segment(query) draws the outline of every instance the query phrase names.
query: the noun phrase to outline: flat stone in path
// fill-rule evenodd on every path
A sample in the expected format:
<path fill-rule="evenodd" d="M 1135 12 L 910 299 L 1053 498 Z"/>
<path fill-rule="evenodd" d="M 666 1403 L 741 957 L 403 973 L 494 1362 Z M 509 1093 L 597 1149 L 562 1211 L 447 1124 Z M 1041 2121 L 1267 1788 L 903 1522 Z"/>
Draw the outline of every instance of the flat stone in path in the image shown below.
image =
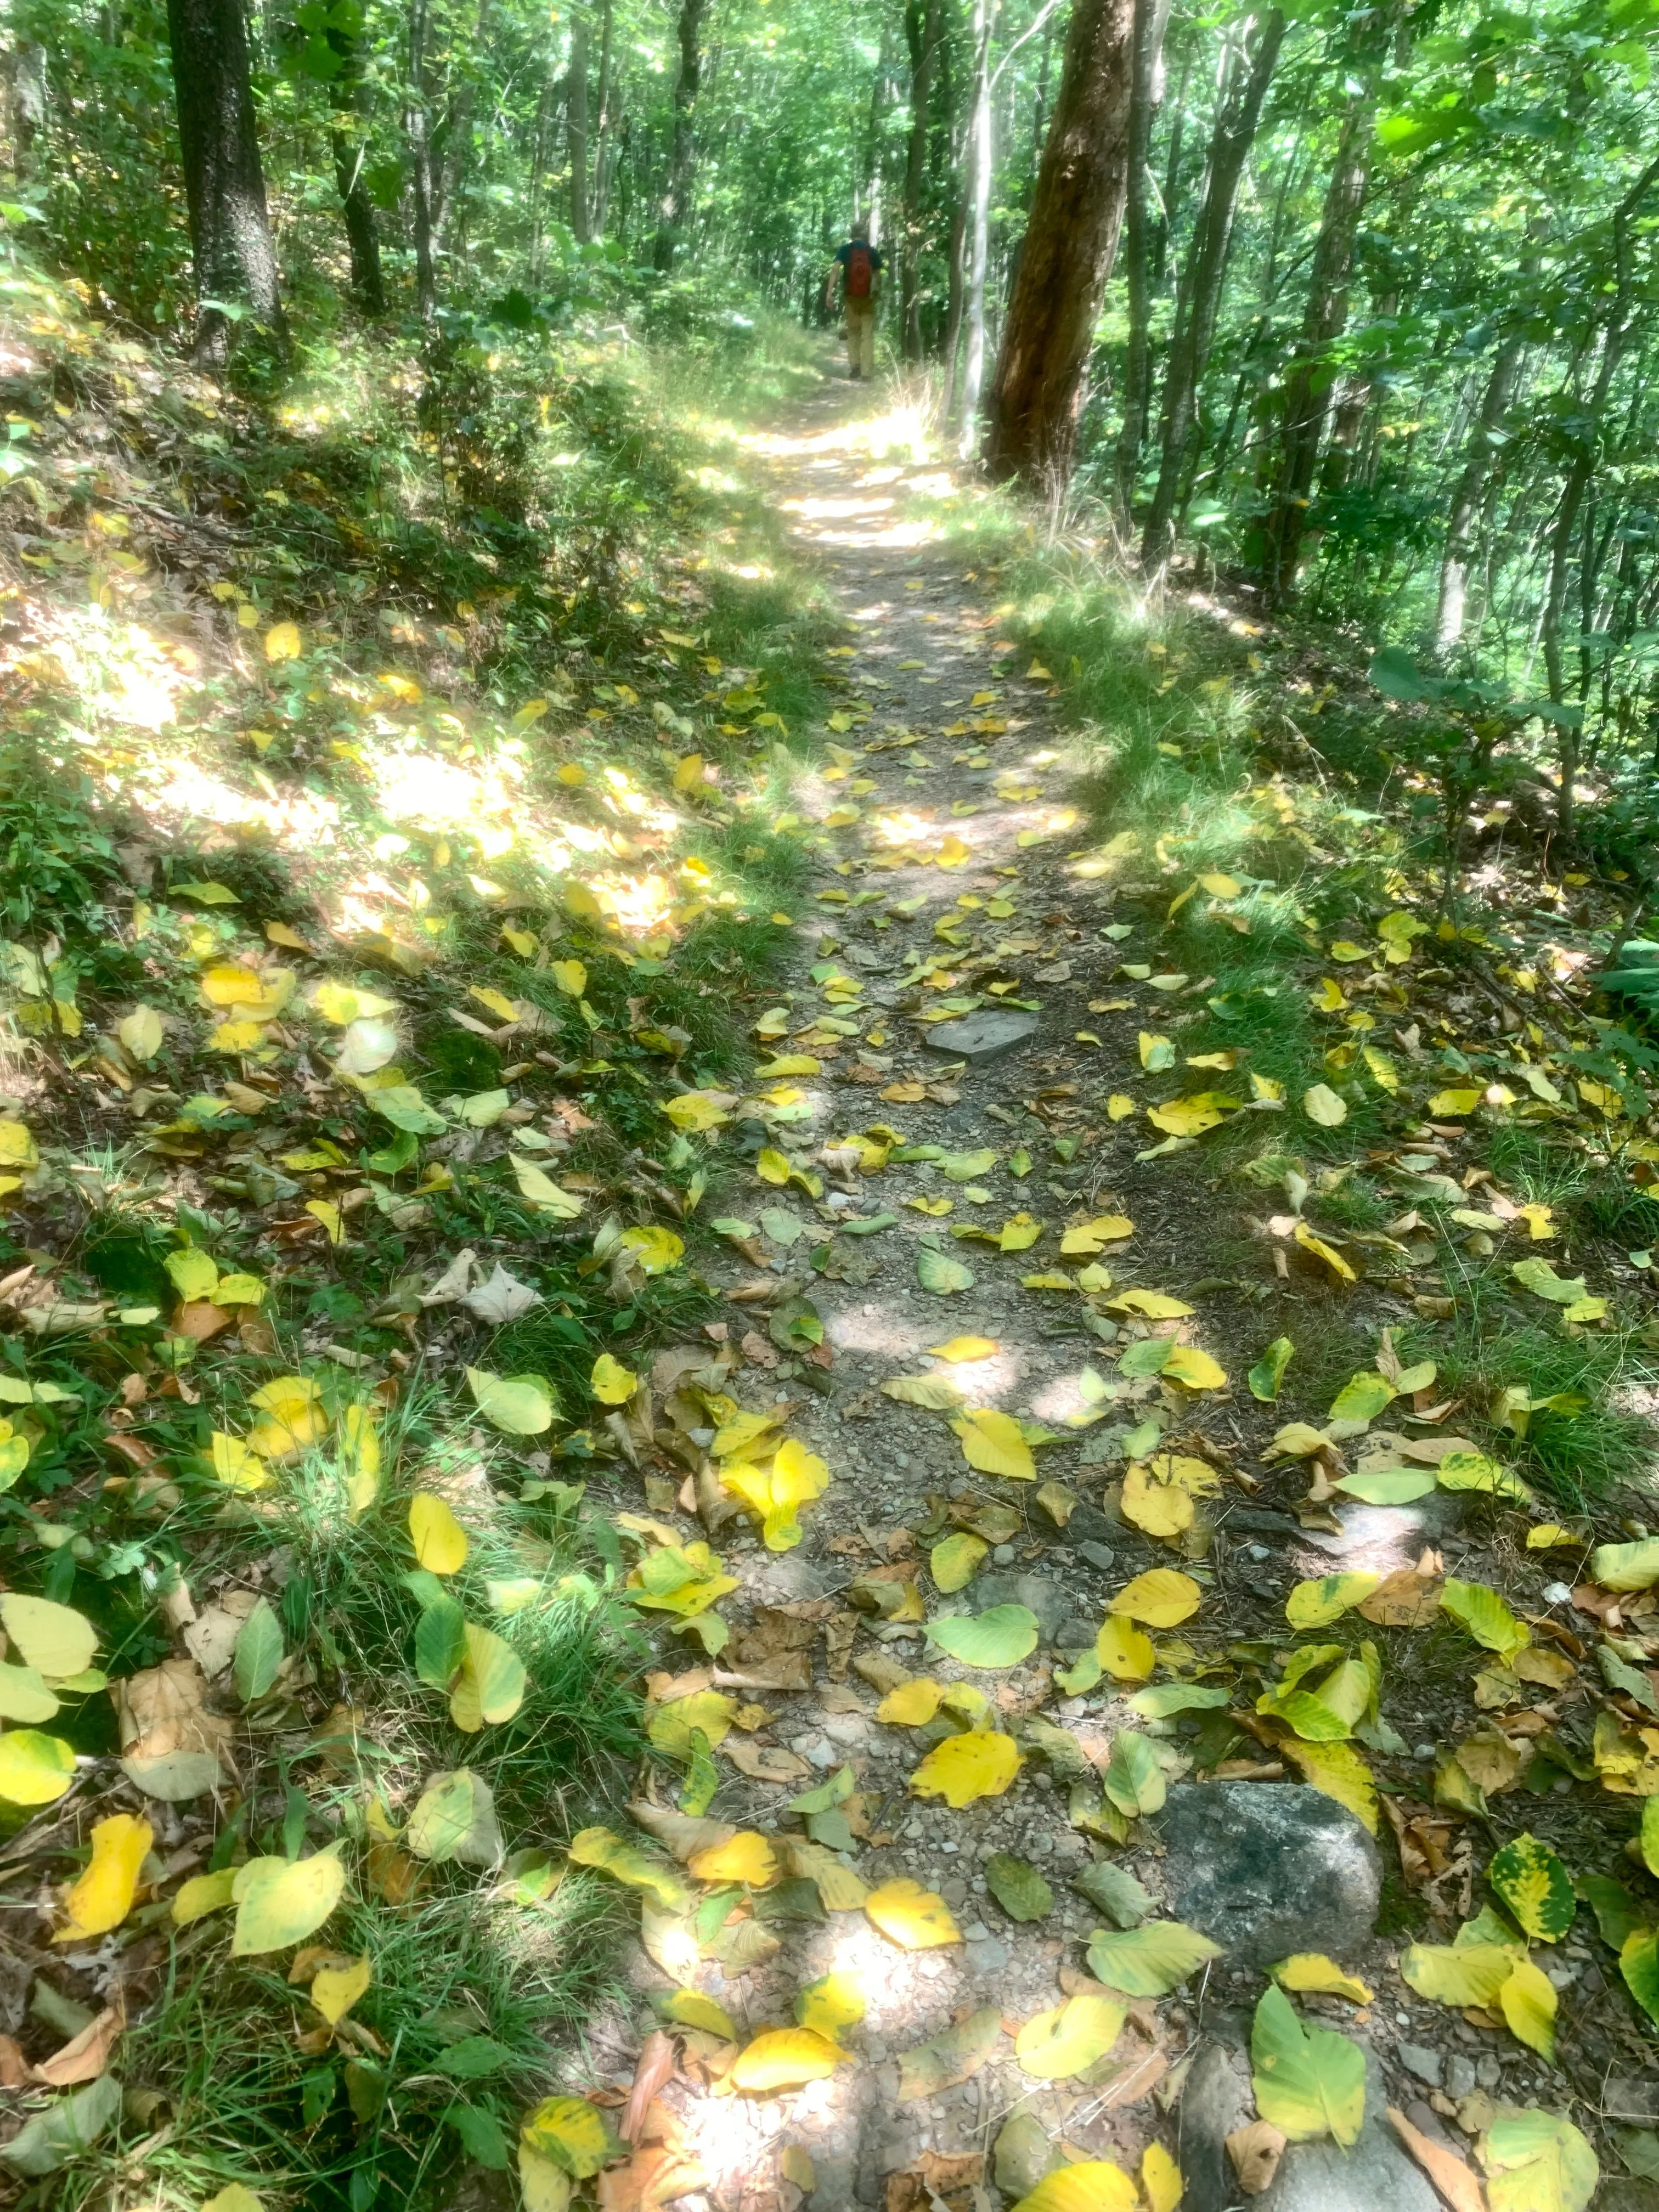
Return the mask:
<path fill-rule="evenodd" d="M 1175 1914 L 1224 1946 L 1233 1964 L 1264 1968 L 1294 1953 L 1320 1950 L 1343 1962 L 1370 1936 L 1381 1897 L 1381 1864 L 1375 1845 L 1358 1820 L 1334 1801 L 1309 1786 L 1236 1781 L 1180 1784 L 1171 1789 L 1158 1826 L 1167 1852 L 1164 1869 Z"/>
<path fill-rule="evenodd" d="M 1330 2139 L 1291 2145 L 1285 2152 L 1270 2190 L 1252 2201 L 1252 2212 L 1441 2212 L 1438 2196 L 1398 2139 L 1386 2117 L 1387 2092 L 1373 2054 L 1368 2054 L 1365 2118 L 1357 2142 L 1346 2151 Z"/>
<path fill-rule="evenodd" d="M 1043 1643 L 1051 1644 L 1065 1618 L 1070 1600 L 1058 1583 L 1033 1574 L 993 1574 L 979 1576 L 972 1587 L 973 1610 L 977 1613 L 1007 1605 L 1025 1606 L 1036 1618 Z"/>
<path fill-rule="evenodd" d="M 1346 2151 L 1331 2140 L 1289 2145 L 1269 2190 L 1248 2202 L 1253 2212 L 1439 2212 L 1437 2195 L 1396 2138 L 1386 2118 L 1387 2092 L 1374 2056 L 1367 2054 L 1366 2114 L 1358 2141 Z M 1236 2212 L 1243 2201 L 1224 2142 L 1226 2135 L 1254 2117 L 1248 2056 L 1231 2045 L 1232 2036 L 1248 2043 L 1248 2021 L 1228 2016 L 1223 2036 L 1200 2048 L 1188 2077 L 1177 2112 L 1179 2160 L 1185 2185 L 1182 2212 Z"/>
<path fill-rule="evenodd" d="M 1029 1040 L 1039 1025 L 1036 1015 L 1010 1010 L 987 1008 L 929 1027 L 926 1040 L 927 1048 L 973 1062 L 986 1062 L 1000 1056 Z"/>

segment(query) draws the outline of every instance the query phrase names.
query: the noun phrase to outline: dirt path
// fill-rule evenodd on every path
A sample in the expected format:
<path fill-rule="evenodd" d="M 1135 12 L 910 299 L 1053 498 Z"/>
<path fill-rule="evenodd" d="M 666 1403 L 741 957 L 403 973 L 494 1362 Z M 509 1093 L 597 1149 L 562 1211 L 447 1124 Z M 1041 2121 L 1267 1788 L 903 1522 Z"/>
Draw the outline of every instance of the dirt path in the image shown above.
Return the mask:
<path fill-rule="evenodd" d="M 751 1094 L 783 1115 L 734 1131 L 823 1180 L 823 1199 L 749 1175 L 720 1195 L 732 1247 L 726 1340 L 744 1358 L 730 1388 L 749 1409 L 774 1407 L 830 1470 L 825 1494 L 801 1509 L 802 1542 L 772 1553 L 737 1515 L 714 1540 L 741 1588 L 726 1607 L 735 1634 L 720 1667 L 775 1683 L 807 1652 L 811 1688 L 754 1691 L 772 1719 L 725 1748 L 791 1779 L 736 1781 L 724 1755 L 712 1815 L 775 1837 L 803 1834 L 788 1798 L 847 1770 L 855 1796 L 816 1831 L 870 1887 L 907 1877 L 945 1899 L 963 1940 L 936 1949 L 898 1949 L 855 1911 L 769 1922 L 782 1948 L 746 1972 L 706 1961 L 699 1979 L 747 2033 L 790 2021 L 797 1990 L 829 1972 L 857 1974 L 868 2007 L 848 2067 L 796 2093 L 685 2100 L 685 2126 L 720 2212 L 802 2200 L 777 2163 L 790 2144 L 811 2155 L 817 2207 L 963 2205 L 1013 2202 L 990 2191 L 995 2143 L 1010 2115 L 1027 2113 L 1053 2144 L 1136 2171 L 1149 2140 L 1175 2141 L 1167 2105 L 1197 2026 L 1182 2001 L 1135 2002 L 1114 2050 L 1085 2075 L 1046 2084 L 1016 2062 L 1013 2030 L 1090 1982 L 1083 1948 L 1104 1916 L 1071 1885 L 1103 1853 L 1069 1817 L 1066 1746 L 1040 1751 L 1029 1728 L 1058 1722 L 1097 1769 L 1104 1763 L 1133 1681 L 1064 1696 L 1052 1674 L 1095 1639 L 1110 1595 L 1145 1569 L 1180 1565 L 1204 1587 L 1205 1631 L 1272 1634 L 1291 1580 L 1328 1568 L 1289 1517 L 1229 1492 L 1230 1540 L 1188 1559 L 1105 1510 L 1127 1434 L 1152 1414 L 1173 1437 L 1206 1432 L 1222 1462 L 1242 1441 L 1237 1401 L 1188 1399 L 1152 1376 L 1121 1381 L 1097 1341 L 1147 1328 L 1091 1314 L 1060 1247 L 1066 1226 L 1124 1212 L 1135 1226 L 1099 1260 L 1118 1284 L 1231 1291 L 1206 1255 L 1224 1225 L 1202 1182 L 1134 1158 L 1159 1140 L 1140 1117 L 1113 1121 L 1113 1094 L 1143 1091 L 1138 1030 L 1176 1026 L 1180 997 L 1109 980 L 1134 951 L 1113 934 L 1112 892 L 1067 862 L 1080 818 L 1066 787 L 1078 763 L 1042 675 L 1000 637 L 988 581 L 965 570 L 931 520 L 950 476 L 839 380 L 812 398 L 787 431 L 749 441 L 752 459 L 848 621 L 839 758 L 803 785 L 799 805 L 828 830 L 791 981 Z M 1025 1753 L 1012 1787 L 958 1808 L 913 1795 L 910 1778 L 946 1726 L 890 1726 L 875 1717 L 884 1692 L 908 1674 L 980 1694 Z M 1009 1480 L 970 1467 L 945 1407 L 896 1401 L 881 1384 L 919 1375 L 954 1384 L 960 1403 L 1060 1433 L 1036 1449 L 1035 1480 Z M 1036 1614 L 1041 1638 L 1022 1664 L 994 1672 L 963 1667 L 924 1639 L 923 1620 L 1013 1604 Z M 1227 1295 L 1182 1328 L 1239 1374 L 1276 1330 L 1272 1310 Z M 989 1060 L 941 1051 L 929 1014 L 948 1001 L 1031 1018 L 1029 1036 Z M 954 2026 L 983 2063 L 941 2063 L 932 2095 L 899 2059 Z M 930 1553 L 942 1538 L 978 1534 L 981 1556 L 965 1588 L 941 1589 Z M 1041 1918 L 1012 1917 L 1001 1854 L 1036 1871 L 1053 1896 Z M 1374 1528 L 1365 1564 L 1403 1566 L 1419 1525 Z M 1239 2002 L 1243 1976 L 1224 1960 L 1205 1978 L 1200 2000 Z M 1168 1723 L 1151 1730 L 1171 1778 L 1194 1764 Z M 966 1336 L 988 1340 L 979 1356 L 951 1362 L 929 1349 Z M 939 1261 L 968 1275 L 943 1296 L 921 1279 Z M 1156 1890 L 1157 1850 L 1141 1848 L 1131 1862 Z M 834 1224 L 886 1215 L 890 1224 L 860 1235 Z"/>
<path fill-rule="evenodd" d="M 720 1542 L 750 1601 L 842 1614 L 853 1579 L 872 1565 L 915 1574 L 930 1613 L 1024 1601 L 1040 1613 L 1045 1634 L 1030 1665 L 991 1676 L 925 1653 L 919 1626 L 857 1637 L 856 1657 L 988 1687 L 1006 1721 L 1048 1697 L 1052 1638 L 1091 1643 L 1124 1547 L 1097 1510 L 1081 1504 L 1063 1534 L 1028 1498 L 1032 1485 L 975 1478 L 944 1417 L 879 1394 L 889 1376 L 936 1371 L 958 1384 L 963 1402 L 1055 1424 L 1074 1411 L 1089 1344 L 1071 1301 L 1021 1288 L 1021 1275 L 1053 1264 L 1054 1221 L 1089 1212 L 1103 1164 L 1086 1149 L 1069 1166 L 1055 1157 L 1054 1136 L 1093 1122 L 1101 1054 L 1072 1042 L 1109 939 L 1097 942 L 1096 896 L 1058 871 L 1073 821 L 1048 685 L 999 636 L 987 591 L 929 520 L 951 477 L 938 461 L 915 459 L 905 424 L 872 414 L 871 396 L 829 382 L 787 434 L 750 441 L 797 538 L 848 619 L 847 774 L 809 781 L 802 799 L 823 820 L 856 806 L 861 818 L 834 833 L 848 875 L 827 855 L 815 886 L 823 921 L 803 921 L 788 1027 L 810 1032 L 816 1012 L 859 1020 L 862 1036 L 811 1043 L 822 1075 L 794 1079 L 816 1110 L 788 1132 L 801 1156 L 879 1124 L 954 1157 L 844 1176 L 854 1214 L 897 1213 L 897 1224 L 868 1237 L 836 1237 L 828 1277 L 815 1280 L 803 1257 L 826 1234 L 800 1194 L 755 1184 L 744 1216 L 769 1206 L 803 1223 L 798 1243 L 755 1244 L 787 1279 L 751 1311 L 745 1401 L 791 1401 L 790 1427 L 823 1456 L 832 1475 L 798 1549 L 770 1555 L 734 1526 Z M 887 2175 L 943 2159 L 989 2153 L 1006 2115 L 1028 2108 L 1050 2135 L 1134 2167 L 1154 2108 L 1117 2100 L 1164 2071 L 1156 2043 L 1125 2034 L 1109 2085 L 1043 2087 L 1017 2067 L 1010 2042 L 961 2085 L 900 2102 L 897 2055 L 986 2008 L 1019 2021 L 1063 2000 L 1060 1974 L 1101 1916 L 1066 1883 L 1092 1856 L 1086 1836 L 1066 1824 L 1064 1789 L 1033 1759 L 1007 1793 L 957 1809 L 909 1796 L 921 1738 L 873 1719 L 879 1696 L 832 1635 L 811 1694 L 763 1699 L 778 1715 L 764 1734 L 804 1762 L 803 1788 L 851 1762 L 865 1810 L 854 1865 L 869 1885 L 904 1875 L 942 1895 L 963 1931 L 962 1945 L 905 1954 L 850 1914 L 793 1932 L 769 1968 L 713 1988 L 753 2024 L 788 2019 L 794 1990 L 829 1970 L 860 1972 L 869 1999 L 857 2066 L 792 2096 L 754 2106 L 732 2100 L 703 2135 L 735 2207 L 740 2175 L 757 2185 L 779 2142 L 800 2143 L 814 2160 L 818 2206 L 886 2202 Z M 901 978 L 939 954 L 952 963 L 921 1000 L 972 998 L 976 959 L 1008 1000 L 1042 1003 L 1030 1041 L 988 1063 L 927 1049 Z M 940 1599 L 909 1530 L 927 1522 L 931 1502 L 939 1535 L 988 1504 L 1014 1524 L 960 1595 Z M 829 1396 L 803 1389 L 766 1329 L 794 1288 L 818 1309 L 833 1368 L 804 1370 Z M 984 1862 L 1001 1851 L 1036 1867 L 1053 1887 L 1053 1911 L 1022 1927 L 988 1898 Z M 996 1228 L 1024 1211 L 1051 1224 L 1038 1247 L 1021 1254 L 951 1237 L 955 1224 Z M 916 1275 L 923 1238 L 973 1271 L 971 1289 L 930 1296 Z M 773 1831 L 785 1792 L 759 1784 L 744 1807 L 728 1784 L 713 1810 Z M 927 1347 L 964 1334 L 994 1340 L 994 1352 L 952 1368 Z M 823 994 L 811 971 L 826 962 L 863 985 L 855 1005 Z M 1043 1455 L 1042 1474 L 1075 1481 L 1079 1439 Z M 963 1182 L 955 1158 L 983 1151 L 997 1160 Z M 934 925 L 958 916 L 961 945 L 941 944 Z M 757 1270 L 737 1268 L 734 1288 L 755 1290 Z"/>

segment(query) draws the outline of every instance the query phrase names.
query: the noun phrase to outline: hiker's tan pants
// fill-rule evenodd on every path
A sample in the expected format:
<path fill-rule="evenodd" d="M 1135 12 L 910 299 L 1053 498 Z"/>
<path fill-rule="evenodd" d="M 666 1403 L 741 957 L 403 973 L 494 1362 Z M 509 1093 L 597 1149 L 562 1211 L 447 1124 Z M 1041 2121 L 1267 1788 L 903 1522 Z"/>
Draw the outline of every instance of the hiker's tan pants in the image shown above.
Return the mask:
<path fill-rule="evenodd" d="M 845 303 L 850 371 L 854 375 L 873 376 L 875 366 L 875 339 L 877 302 L 872 299 L 848 299 Z"/>

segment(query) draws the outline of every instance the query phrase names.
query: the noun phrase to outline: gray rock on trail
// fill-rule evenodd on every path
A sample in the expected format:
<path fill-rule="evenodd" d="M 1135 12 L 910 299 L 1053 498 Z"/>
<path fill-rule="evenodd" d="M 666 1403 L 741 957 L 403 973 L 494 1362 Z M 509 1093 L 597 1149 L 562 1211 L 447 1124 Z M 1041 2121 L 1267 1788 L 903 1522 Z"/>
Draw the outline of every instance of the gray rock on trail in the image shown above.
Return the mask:
<path fill-rule="evenodd" d="M 1068 1613 L 1071 1600 L 1058 1584 L 1044 1577 L 1030 1574 L 981 1574 L 970 1588 L 974 1611 L 978 1613 L 1002 1605 L 1024 1605 L 1036 1617 L 1042 1642 L 1051 1644 Z"/>
<path fill-rule="evenodd" d="M 1224 2137 L 1255 2117 L 1247 2065 L 1240 2055 L 1221 2040 L 1206 2040 L 1194 2057 L 1177 2108 L 1177 2160 L 1184 2182 L 1182 2212 L 1231 2212 L 1239 2196 L 1237 2178 L 1224 2148 Z M 1239 2033 L 1248 2033 L 1247 2021 L 1239 2021 Z"/>
<path fill-rule="evenodd" d="M 925 1040 L 927 1048 L 974 1063 L 988 1062 L 1026 1042 L 1037 1029 L 1036 1015 L 998 1008 L 983 1008 L 963 1017 L 930 1026 Z"/>
<path fill-rule="evenodd" d="M 1425 1544 L 1437 1544 L 1455 1533 L 1467 1516 L 1468 1494 L 1437 1490 L 1405 1506 L 1343 1505 L 1341 1531 L 1302 1530 L 1302 1541 L 1347 1567 L 1387 1571 L 1415 1559 Z"/>
<path fill-rule="evenodd" d="M 1365 2120 L 1355 2144 L 1346 2150 L 1331 2140 L 1291 2145 L 1285 2154 L 1272 2187 L 1252 2203 L 1252 2212 L 1440 2212 L 1439 2197 L 1399 2141 L 1386 2117 L 1388 2094 L 1374 2055 L 1367 2052 Z"/>
<path fill-rule="evenodd" d="M 1167 1855 L 1164 1870 L 1174 1913 L 1224 1946 L 1231 1964 L 1263 1968 L 1294 1953 L 1320 1950 L 1343 1962 L 1370 1934 L 1381 1897 L 1381 1862 L 1372 1840 L 1353 1814 L 1311 1787 L 1234 1781 L 1176 1785 L 1157 1823 Z"/>
<path fill-rule="evenodd" d="M 1287 2147 L 1271 2188 L 1250 2202 L 1251 2212 L 1440 2212 L 1436 2192 L 1398 2142 L 1386 2119 L 1387 2092 L 1374 2056 L 1367 2053 L 1366 2118 L 1354 2146 L 1346 2150 L 1329 2139 Z M 1206 2044 L 1195 2057 L 1178 2106 L 1178 2159 L 1185 2185 L 1182 2212 L 1233 2212 L 1242 2201 L 1236 2174 L 1224 2147 L 1225 2136 L 1255 2116 L 1246 2056 L 1218 2041 Z M 1239 2022 L 1236 2031 L 1247 2039 L 1248 2023 Z"/>

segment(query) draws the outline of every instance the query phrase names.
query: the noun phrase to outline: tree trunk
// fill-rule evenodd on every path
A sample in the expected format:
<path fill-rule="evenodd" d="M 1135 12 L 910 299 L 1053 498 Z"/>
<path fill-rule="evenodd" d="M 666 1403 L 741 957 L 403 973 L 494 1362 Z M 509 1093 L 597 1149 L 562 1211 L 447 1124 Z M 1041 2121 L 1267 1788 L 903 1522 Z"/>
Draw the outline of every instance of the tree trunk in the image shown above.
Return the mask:
<path fill-rule="evenodd" d="M 668 189 L 655 243 L 654 265 L 662 274 L 671 271 L 690 222 L 695 179 L 695 115 L 702 70 L 700 39 L 706 0 L 680 0 L 678 29 L 679 57 L 673 100 L 673 119 Z"/>
<path fill-rule="evenodd" d="M 997 477 L 1016 477 L 1054 499 L 1070 478 L 1095 329 L 1116 244 L 1127 181 L 1133 0 L 1074 0 L 1054 117 L 1046 140 L 998 365 L 986 450 L 987 465 Z"/>
<path fill-rule="evenodd" d="M 910 125 L 905 175 L 900 266 L 902 352 L 907 362 L 918 362 L 922 357 L 920 291 L 920 264 L 923 225 L 922 199 L 925 183 L 932 82 L 939 34 L 940 0 L 907 0 L 904 25 L 910 64 Z"/>
<path fill-rule="evenodd" d="M 198 307 L 195 357 L 218 365 L 228 359 L 231 318 L 223 307 L 240 303 L 286 349 L 287 335 L 267 210 L 251 83 L 249 53 L 240 0 L 168 0 L 168 27 Z"/>
<path fill-rule="evenodd" d="M 361 53 L 354 33 L 332 28 L 327 33 L 330 45 L 341 59 L 341 69 L 333 82 L 334 112 L 331 123 L 331 150 L 349 249 L 353 290 L 366 313 L 377 317 L 386 313 L 386 306 L 374 209 L 363 175 L 368 133 L 364 118 Z"/>
<path fill-rule="evenodd" d="M 1150 235 L 1147 167 L 1161 77 L 1161 52 L 1170 0 L 1135 0 L 1124 246 L 1129 327 L 1125 360 L 1122 423 L 1115 461 L 1115 505 L 1121 530 L 1130 528 L 1150 386 Z"/>
<path fill-rule="evenodd" d="M 1632 280 L 1629 233 L 1632 216 L 1659 175 L 1659 156 L 1647 165 L 1615 209 L 1612 223 L 1618 284 L 1608 310 L 1601 359 L 1574 441 L 1576 449 L 1564 480 L 1551 538 L 1551 558 L 1542 635 L 1550 700 L 1559 706 L 1565 705 L 1561 647 L 1561 625 L 1565 604 L 1571 551 L 1580 507 L 1594 477 L 1602 420 L 1613 381 L 1641 316 L 1641 304 L 1632 305 Z M 1565 720 L 1558 725 L 1560 781 L 1558 800 L 1558 830 L 1564 845 L 1571 846 L 1576 830 L 1574 785 L 1579 760 L 1580 720 Z"/>
<path fill-rule="evenodd" d="M 1152 230 L 1150 260 L 1150 288 L 1154 294 L 1164 287 L 1186 125 L 1186 94 L 1192 60 L 1190 41 L 1182 58 L 1158 211 Z"/>
<path fill-rule="evenodd" d="M 964 307 L 966 349 L 959 398 L 962 429 L 960 453 L 966 459 L 975 441 L 982 383 L 985 343 L 985 289 L 988 250 L 988 222 L 992 161 L 989 55 L 992 0 L 974 0 L 973 30 L 975 58 L 969 128 L 967 259 Z"/>
<path fill-rule="evenodd" d="M 1368 184 L 1376 94 L 1370 84 L 1352 97 L 1344 119 L 1325 201 L 1297 356 L 1286 378 L 1280 408 L 1279 461 L 1273 504 L 1264 532 L 1263 583 L 1269 605 L 1282 605 L 1293 595 L 1297 562 L 1329 401 L 1326 356 L 1331 343 L 1345 327 L 1354 240 Z"/>
<path fill-rule="evenodd" d="M 1455 651 L 1462 639 L 1475 526 L 1506 413 L 1510 404 L 1523 350 L 1522 337 L 1517 333 L 1502 339 L 1493 359 L 1476 421 L 1469 436 L 1465 463 L 1454 491 L 1440 574 L 1435 635 L 1436 654 L 1443 662 Z"/>
<path fill-rule="evenodd" d="M 1218 100 L 1198 213 L 1180 278 L 1175 325 L 1165 374 L 1161 430 L 1162 451 L 1158 481 L 1143 532 L 1142 559 L 1150 567 L 1169 558 L 1182 477 L 1190 457 L 1199 387 L 1208 361 L 1223 294 L 1239 183 L 1285 33 L 1285 15 L 1276 8 L 1243 25 L 1240 44 Z M 1255 35 L 1255 54 L 1248 56 L 1248 40 Z"/>
<path fill-rule="evenodd" d="M 46 120 L 47 101 L 46 51 L 38 41 L 23 38 L 5 58 L 3 65 L 8 94 L 7 104 L 14 179 L 22 183 L 32 174 L 32 154 L 34 142 Z"/>
<path fill-rule="evenodd" d="M 612 132 L 612 65 L 614 28 L 614 0 L 603 0 L 600 51 L 597 100 L 597 131 L 594 163 L 593 200 L 591 228 L 594 236 L 604 236 L 609 199 L 609 143 Z"/>
<path fill-rule="evenodd" d="M 409 22 L 409 85 L 405 125 L 410 155 L 412 218 L 411 226 L 415 252 L 417 310 L 422 320 L 429 323 L 435 314 L 436 285 L 434 252 L 434 177 L 428 99 L 426 48 L 429 26 L 429 0 L 410 0 Z"/>
<path fill-rule="evenodd" d="M 945 371 L 940 418 L 947 426 L 954 418 L 964 296 L 964 258 L 969 201 L 965 191 L 959 195 L 953 210 L 948 249 L 947 281 L 947 313 L 944 347 Z"/>
<path fill-rule="evenodd" d="M 588 31 L 586 17 L 579 13 L 573 17 L 567 100 L 568 133 L 570 162 L 571 228 L 578 244 L 586 244 L 590 238 L 588 174 Z"/>

